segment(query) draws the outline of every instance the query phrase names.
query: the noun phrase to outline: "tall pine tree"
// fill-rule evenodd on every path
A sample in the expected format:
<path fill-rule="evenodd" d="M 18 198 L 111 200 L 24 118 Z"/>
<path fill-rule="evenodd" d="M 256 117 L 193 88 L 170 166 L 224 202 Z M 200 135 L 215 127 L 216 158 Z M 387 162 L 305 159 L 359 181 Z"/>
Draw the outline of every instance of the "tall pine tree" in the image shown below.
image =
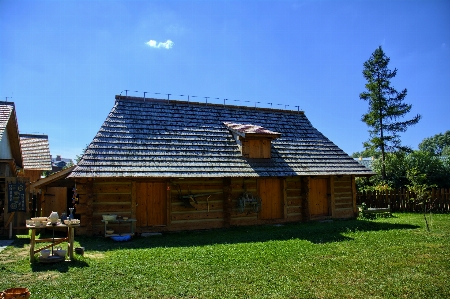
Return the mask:
<path fill-rule="evenodd" d="M 360 93 L 360 99 L 368 101 L 369 105 L 368 112 L 362 116 L 362 121 L 366 123 L 369 127 L 370 139 L 364 143 L 365 150 L 377 150 L 381 152 L 382 164 L 382 179 L 386 180 L 386 173 L 385 164 L 386 152 L 400 149 L 403 150 L 408 149 L 401 144 L 399 133 L 406 131 L 408 127 L 419 122 L 421 115 L 417 115 L 411 119 L 404 121 L 400 121 L 411 111 L 412 105 L 403 102 L 407 93 L 406 89 L 400 92 L 391 86 L 390 80 L 396 76 L 397 68 L 392 71 L 388 68 L 390 58 L 385 55 L 381 46 L 374 51 L 369 59 L 364 64 L 363 75 L 367 82 L 365 85 L 367 91 Z"/>

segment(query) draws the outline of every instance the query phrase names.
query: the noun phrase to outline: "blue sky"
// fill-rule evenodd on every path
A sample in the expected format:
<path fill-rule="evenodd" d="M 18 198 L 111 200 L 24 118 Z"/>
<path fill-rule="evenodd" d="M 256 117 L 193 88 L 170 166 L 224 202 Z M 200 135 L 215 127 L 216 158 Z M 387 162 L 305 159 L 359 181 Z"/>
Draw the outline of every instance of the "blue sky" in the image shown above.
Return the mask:
<path fill-rule="evenodd" d="M 359 99 L 359 94 L 364 91 L 363 64 L 378 46 L 382 46 L 387 56 L 391 58 L 390 69 L 398 68 L 397 76 L 390 82 L 398 90 L 409 89 L 405 101 L 413 105 L 410 117 L 420 112 L 422 120 L 402 135 L 403 144 L 416 148 L 423 139 L 450 129 L 450 1 L 164 1 L 18 1 L 0 0 L 0 100 L 15 101 L 20 133 L 49 134 L 51 154 L 74 159 L 92 140 L 114 104 L 114 96 L 128 88 L 128 95 L 139 96 L 167 98 L 185 100 L 189 94 L 192 101 L 222 103 L 226 98 L 228 104 L 270 107 L 295 110 L 300 107 L 315 127 L 349 154 L 363 149 L 362 143 L 368 139 L 368 128 L 361 120 L 361 115 L 367 111 L 367 103 Z"/>

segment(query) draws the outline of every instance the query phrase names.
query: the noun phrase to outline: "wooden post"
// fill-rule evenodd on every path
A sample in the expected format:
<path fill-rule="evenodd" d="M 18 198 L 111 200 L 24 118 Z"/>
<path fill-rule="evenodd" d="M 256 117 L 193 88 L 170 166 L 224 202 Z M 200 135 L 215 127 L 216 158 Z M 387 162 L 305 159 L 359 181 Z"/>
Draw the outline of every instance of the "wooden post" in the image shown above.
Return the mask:
<path fill-rule="evenodd" d="M 132 181 L 131 186 L 131 218 L 134 219 L 132 218 L 136 219 L 136 204 L 137 206 L 136 199 L 136 181 Z M 133 222 L 131 225 L 135 225 Z M 166 192 L 169 193 L 171 192 Z M 137 227 L 136 228 L 137 230 Z"/>
<path fill-rule="evenodd" d="M 72 262 L 73 258 L 73 254 L 74 240 L 74 227 L 68 226 L 68 252 L 69 258 Z"/>
<path fill-rule="evenodd" d="M 86 233 L 88 236 L 92 236 L 93 232 L 93 211 L 94 205 L 93 207 L 94 197 L 94 184 L 92 179 L 88 179 L 86 182 L 86 199 L 87 197 L 86 206 Z"/>
<path fill-rule="evenodd" d="M 30 246 L 30 263 L 34 262 L 34 256 L 35 240 L 35 229 L 31 229 Z"/>
<path fill-rule="evenodd" d="M 302 177 L 301 180 L 302 208 L 302 221 L 308 221 L 310 220 L 309 201 L 309 191 L 310 185 L 309 187 L 310 181 L 310 177 Z"/>
<path fill-rule="evenodd" d="M 282 192 L 281 197 L 282 195 L 283 209 L 283 218 L 287 220 L 288 214 L 287 210 L 288 212 L 287 194 L 287 185 L 286 178 L 280 178 L 281 182 Z"/>
<path fill-rule="evenodd" d="M 331 213 L 331 217 L 334 218 L 335 216 L 335 203 L 334 180 L 334 176 L 330 176 L 329 181 L 329 185 L 330 199 Z"/>
<path fill-rule="evenodd" d="M 352 195 L 352 199 L 353 211 L 354 217 L 357 217 L 358 213 L 358 208 L 356 202 L 356 186 L 355 175 L 352 175 L 351 178 Z"/>

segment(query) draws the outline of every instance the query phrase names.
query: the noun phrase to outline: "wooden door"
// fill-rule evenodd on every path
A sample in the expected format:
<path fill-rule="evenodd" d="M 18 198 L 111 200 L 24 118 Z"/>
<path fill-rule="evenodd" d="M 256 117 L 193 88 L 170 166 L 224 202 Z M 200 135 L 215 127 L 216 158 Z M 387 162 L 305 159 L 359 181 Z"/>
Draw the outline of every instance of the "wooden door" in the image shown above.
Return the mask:
<path fill-rule="evenodd" d="M 281 184 L 281 180 L 277 178 L 262 178 L 258 180 L 258 193 L 261 199 L 261 204 L 260 219 L 278 219 L 283 218 L 283 200 Z"/>
<path fill-rule="evenodd" d="M 329 215 L 329 208 L 327 191 L 328 191 L 328 178 L 312 178 L 310 181 L 309 202 L 310 212 L 311 216 L 324 216 Z"/>
<path fill-rule="evenodd" d="M 136 183 L 136 201 L 137 205 L 136 210 L 136 217 L 137 223 L 135 224 L 139 227 L 158 226 L 167 224 L 167 192 L 165 183 L 158 183 L 153 182 L 149 183 Z"/>

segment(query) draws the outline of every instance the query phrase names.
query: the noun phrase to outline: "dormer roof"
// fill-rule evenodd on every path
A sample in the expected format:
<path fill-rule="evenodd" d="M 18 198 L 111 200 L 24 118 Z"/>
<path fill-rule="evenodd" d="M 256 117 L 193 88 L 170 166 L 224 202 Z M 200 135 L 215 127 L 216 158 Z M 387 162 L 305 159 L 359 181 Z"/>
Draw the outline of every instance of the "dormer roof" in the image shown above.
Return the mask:
<path fill-rule="evenodd" d="M 247 137 L 256 138 L 267 138 L 276 139 L 280 137 L 281 133 L 276 132 L 266 129 L 261 126 L 256 125 L 252 124 L 244 124 L 229 122 L 224 122 L 224 124 L 229 130 L 238 135 L 244 138 L 249 138 Z"/>

